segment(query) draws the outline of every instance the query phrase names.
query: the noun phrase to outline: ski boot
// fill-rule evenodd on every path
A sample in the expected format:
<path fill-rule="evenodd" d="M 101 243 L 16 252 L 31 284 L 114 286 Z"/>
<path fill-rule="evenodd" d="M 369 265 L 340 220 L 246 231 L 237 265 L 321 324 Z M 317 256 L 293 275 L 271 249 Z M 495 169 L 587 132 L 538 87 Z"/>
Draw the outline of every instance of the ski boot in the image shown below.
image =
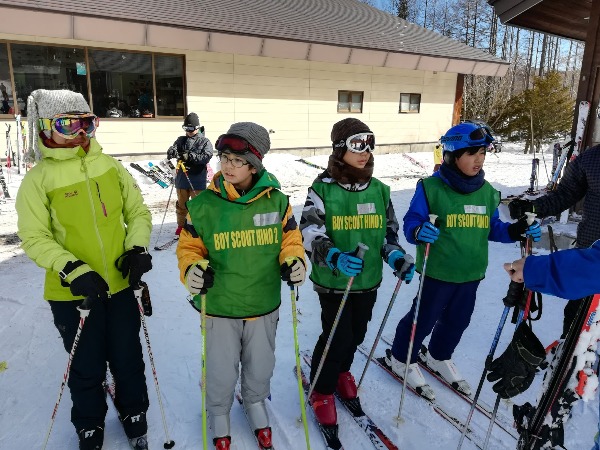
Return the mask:
<path fill-rule="evenodd" d="M 333 394 L 322 394 L 316 391 L 313 391 L 309 400 L 318 422 L 324 426 L 335 426 L 337 423 L 337 413 Z"/>
<path fill-rule="evenodd" d="M 101 450 L 103 445 L 104 431 L 102 427 L 98 426 L 97 427 L 88 429 L 83 429 L 78 431 L 79 443 L 79 450 Z"/>
<path fill-rule="evenodd" d="M 409 387 L 423 397 L 431 401 L 435 400 L 435 394 L 432 388 L 427 383 L 417 363 L 416 362 L 409 365 L 408 376 L 406 381 Z M 385 362 L 398 377 L 403 378 L 406 370 L 406 364 L 397 360 L 392 354 L 390 349 L 386 349 L 386 353 Z"/>
<path fill-rule="evenodd" d="M 432 357 L 427 348 L 423 345 L 420 350 L 418 356 L 420 362 L 442 378 L 457 391 L 467 396 L 471 396 L 471 388 L 467 381 L 462 376 L 454 363 L 451 359 L 443 360 L 438 360 Z"/>
<path fill-rule="evenodd" d="M 230 450 L 231 442 L 231 436 L 223 436 L 225 437 L 214 438 L 213 441 L 213 446 L 214 444 L 216 450 Z"/>
<path fill-rule="evenodd" d="M 129 443 L 132 449 L 133 450 L 148 450 L 147 434 L 139 437 L 135 438 L 129 439 Z"/>
<path fill-rule="evenodd" d="M 269 424 L 267 409 L 264 401 L 257 402 L 245 405 L 245 411 L 251 428 L 254 430 L 256 438 L 262 449 L 271 449 L 273 445 L 272 442 L 272 437 L 271 428 L 268 426 Z"/>
<path fill-rule="evenodd" d="M 336 387 L 336 391 L 340 399 L 350 410 L 354 416 L 358 417 L 364 415 L 360 402 L 360 400 L 357 395 L 357 389 L 354 378 L 351 373 L 350 371 L 339 373 Z"/>
<path fill-rule="evenodd" d="M 256 429 L 255 431 L 255 435 L 258 442 L 262 449 L 268 450 L 273 448 L 272 439 L 272 432 L 270 427 L 264 427 L 266 428 Z"/>

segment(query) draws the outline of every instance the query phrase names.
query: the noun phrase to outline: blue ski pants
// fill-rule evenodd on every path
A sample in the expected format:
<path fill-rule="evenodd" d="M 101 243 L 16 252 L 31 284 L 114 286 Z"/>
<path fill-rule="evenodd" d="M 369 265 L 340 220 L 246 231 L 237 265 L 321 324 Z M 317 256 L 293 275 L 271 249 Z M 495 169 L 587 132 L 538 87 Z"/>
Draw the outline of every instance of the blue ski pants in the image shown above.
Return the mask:
<path fill-rule="evenodd" d="M 470 321 L 474 309 L 476 294 L 480 280 L 462 283 L 454 283 L 441 281 L 426 276 L 423 283 L 420 307 L 410 363 L 416 362 L 418 352 L 425 338 L 431 334 L 428 350 L 432 357 L 438 360 L 445 360 L 450 359 Z M 413 320 L 417 298 L 415 297 L 411 309 L 398 323 L 392 349 L 392 353 L 395 358 L 402 362 L 406 361 Z"/>

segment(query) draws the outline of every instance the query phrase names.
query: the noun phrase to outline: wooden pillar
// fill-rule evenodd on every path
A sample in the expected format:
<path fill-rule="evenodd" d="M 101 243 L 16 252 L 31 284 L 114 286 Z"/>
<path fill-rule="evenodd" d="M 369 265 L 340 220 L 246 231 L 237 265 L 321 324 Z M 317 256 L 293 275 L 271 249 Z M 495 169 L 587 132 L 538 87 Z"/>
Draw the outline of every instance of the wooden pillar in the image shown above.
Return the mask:
<path fill-rule="evenodd" d="M 589 17 L 589 23 L 587 31 L 577 96 L 577 105 L 581 101 L 586 100 L 591 103 L 591 107 L 585 134 L 583 140 L 582 150 L 586 148 L 600 143 L 600 120 L 598 117 L 598 112 L 600 92 L 600 0 L 592 0 L 591 9 Z M 576 129 L 577 117 L 576 116 L 573 124 L 573 135 Z M 575 115 L 577 116 L 578 108 L 576 106 Z"/>
<path fill-rule="evenodd" d="M 456 125 L 460 123 L 461 116 L 463 103 L 464 79 L 464 74 L 459 73 L 457 76 L 454 105 L 452 119 L 452 126 Z M 600 2 L 600 0 L 596 1 Z"/>

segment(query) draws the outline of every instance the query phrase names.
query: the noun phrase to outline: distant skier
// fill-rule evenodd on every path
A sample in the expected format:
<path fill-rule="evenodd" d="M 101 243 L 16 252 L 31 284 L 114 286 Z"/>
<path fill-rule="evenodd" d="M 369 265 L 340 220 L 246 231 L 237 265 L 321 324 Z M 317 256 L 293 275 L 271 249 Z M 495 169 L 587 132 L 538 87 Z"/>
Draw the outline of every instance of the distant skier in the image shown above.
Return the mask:
<path fill-rule="evenodd" d="M 417 246 L 417 271 L 422 272 L 425 244 L 430 243 L 431 247 L 422 289 L 421 302 L 412 354 L 407 357 L 416 299 L 411 309 L 399 322 L 392 348 L 392 357 L 387 361 L 397 375 L 404 377 L 406 360 L 410 363 L 407 384 L 432 400 L 436 396 L 423 376 L 416 362 L 418 357 L 433 370 L 466 395 L 470 395 L 471 390 L 451 358 L 463 334 L 470 322 L 480 281 L 484 278 L 488 262 L 488 240 L 509 243 L 520 240 L 523 234 L 530 235 L 537 241 L 541 236 L 540 225 L 536 222 L 529 226 L 524 216 L 512 224 L 500 221 L 497 208 L 501 195 L 485 180 L 483 167 L 488 147 L 494 139 L 485 128 L 473 123 L 462 123 L 449 129 L 441 139 L 443 146 L 443 162 L 439 170 L 430 177 L 419 181 L 408 211 L 404 217 L 404 233 L 407 240 Z M 427 352 L 420 351 L 422 342 L 431 333 Z M 429 220 L 429 213 L 438 215 L 438 221 L 433 225 Z"/>
<path fill-rule="evenodd" d="M 179 137 L 167 151 L 167 158 L 177 158 L 177 172 L 175 180 L 175 187 L 177 191 L 176 211 L 178 227 L 175 234 L 179 235 L 186 222 L 187 209 L 186 202 L 197 195 L 201 191 L 206 189 L 207 179 L 207 166 L 213 154 L 213 145 L 204 135 L 204 127 L 200 123 L 197 114 L 192 112 L 187 115 L 182 126 L 185 135 Z"/>
<path fill-rule="evenodd" d="M 372 176 L 374 164 L 375 136 L 366 124 L 357 119 L 347 118 L 334 124 L 331 133 L 333 151 L 326 170 L 318 176 L 309 190 L 302 215 L 300 226 L 304 239 L 304 247 L 312 262 L 311 280 L 318 295 L 321 308 L 322 332 L 317 342 L 312 356 L 311 377 L 313 381 L 339 307 L 350 277 L 356 277 L 319 376 L 309 400 L 319 422 L 325 426 L 334 426 L 337 422 L 334 394 L 335 390 L 344 399 L 358 401 L 355 381 L 350 371 L 357 347 L 363 342 L 382 278 L 383 260 L 406 282 L 410 282 L 414 273 L 414 259 L 405 253 L 398 241 L 398 223 L 390 196 L 390 188 Z M 356 256 L 355 250 L 359 241 L 369 246 L 363 260 Z"/>
<path fill-rule="evenodd" d="M 107 408 L 104 383 L 108 361 L 116 386 L 115 403 L 126 434 L 133 448 L 147 450 L 146 435 L 147 431 L 146 412 L 149 406 L 139 332 L 141 322 L 137 303 L 132 286 L 137 287 L 143 274 L 152 268 L 151 257 L 147 252 L 152 226 L 151 215 L 134 180 L 120 162 L 105 154 L 94 136 L 98 121 L 81 94 L 65 90 L 35 90 L 28 99 L 28 118 L 30 130 L 30 146 L 40 160 L 24 177 L 17 196 L 18 232 L 24 251 L 38 265 L 46 270 L 44 296 L 49 303 L 55 323 L 67 352 L 71 351 L 80 320 L 78 308 L 85 296 L 92 299 L 92 306 L 72 362 L 68 383 L 72 401 L 71 420 L 77 433 L 81 450 L 102 449 Z"/>
<path fill-rule="evenodd" d="M 207 408 L 216 449 L 227 450 L 231 446 L 230 414 L 235 386 L 241 371 L 241 392 L 248 419 L 263 448 L 271 448 L 272 437 L 265 401 L 270 394 L 270 384 L 275 364 L 275 339 L 281 301 L 281 280 L 301 286 L 306 274 L 302 239 L 287 196 L 281 192 L 279 182 L 263 166 L 263 158 L 270 148 L 269 132 L 263 127 L 250 121 L 232 124 L 227 134 L 220 136 L 215 144 L 222 170 L 216 174 L 209 188 L 188 202 L 190 222 L 181 231 L 177 252 L 181 280 L 193 296 L 196 307 L 200 311 L 201 294 L 206 293 L 206 311 L 208 315 L 206 329 L 206 378 Z"/>

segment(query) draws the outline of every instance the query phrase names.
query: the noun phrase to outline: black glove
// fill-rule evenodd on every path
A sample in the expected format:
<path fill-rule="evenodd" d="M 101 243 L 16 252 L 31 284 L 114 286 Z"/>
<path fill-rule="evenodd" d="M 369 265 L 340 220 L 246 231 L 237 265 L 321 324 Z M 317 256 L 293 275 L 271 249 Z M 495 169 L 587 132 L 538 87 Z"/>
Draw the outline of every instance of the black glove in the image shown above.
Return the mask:
<path fill-rule="evenodd" d="M 506 296 L 503 300 L 504 305 L 509 307 L 513 307 L 517 306 L 520 310 L 525 308 L 524 283 L 520 283 L 513 281 L 511 281 L 508 288 Z"/>
<path fill-rule="evenodd" d="M 531 236 L 535 242 L 539 241 L 541 237 L 541 228 L 538 222 L 534 220 L 530 226 L 527 220 L 527 216 L 523 215 L 525 216 L 520 217 L 518 221 L 509 225 L 508 228 L 508 232 L 509 236 L 512 240 L 516 241 L 523 240 L 522 235 Z"/>
<path fill-rule="evenodd" d="M 537 366 L 541 364 L 545 357 L 545 349 L 533 332 L 525 322 L 522 322 L 517 329 L 512 340 L 504 353 L 490 364 L 487 369 L 491 372 L 487 375 L 488 381 L 493 382 L 498 381 L 493 387 L 493 391 L 497 393 L 501 398 L 510 398 L 523 392 L 528 389 L 534 378 Z"/>
<path fill-rule="evenodd" d="M 183 161 L 187 162 L 189 158 L 189 152 L 186 151 L 179 154 L 179 159 L 183 160 Z"/>
<path fill-rule="evenodd" d="M 82 296 L 89 297 L 93 299 L 99 298 L 100 299 L 107 299 L 108 297 L 107 292 L 109 288 L 105 280 L 95 271 L 89 271 L 75 278 L 69 285 L 71 293 L 76 296 Z"/>
<path fill-rule="evenodd" d="M 133 248 L 125 252 L 115 261 L 115 265 L 125 279 L 129 274 L 129 284 L 132 286 L 138 286 L 141 279 L 142 275 L 152 269 L 152 258 L 145 247 L 135 246 Z"/>
<path fill-rule="evenodd" d="M 531 212 L 536 212 L 533 204 L 531 201 L 522 199 L 514 199 L 508 203 L 509 212 L 512 219 L 516 219 L 520 218 L 526 214 L 524 213 Z"/>
<path fill-rule="evenodd" d="M 177 148 L 174 146 L 173 146 L 169 148 L 167 152 L 167 157 L 168 159 L 172 159 L 177 157 Z"/>

